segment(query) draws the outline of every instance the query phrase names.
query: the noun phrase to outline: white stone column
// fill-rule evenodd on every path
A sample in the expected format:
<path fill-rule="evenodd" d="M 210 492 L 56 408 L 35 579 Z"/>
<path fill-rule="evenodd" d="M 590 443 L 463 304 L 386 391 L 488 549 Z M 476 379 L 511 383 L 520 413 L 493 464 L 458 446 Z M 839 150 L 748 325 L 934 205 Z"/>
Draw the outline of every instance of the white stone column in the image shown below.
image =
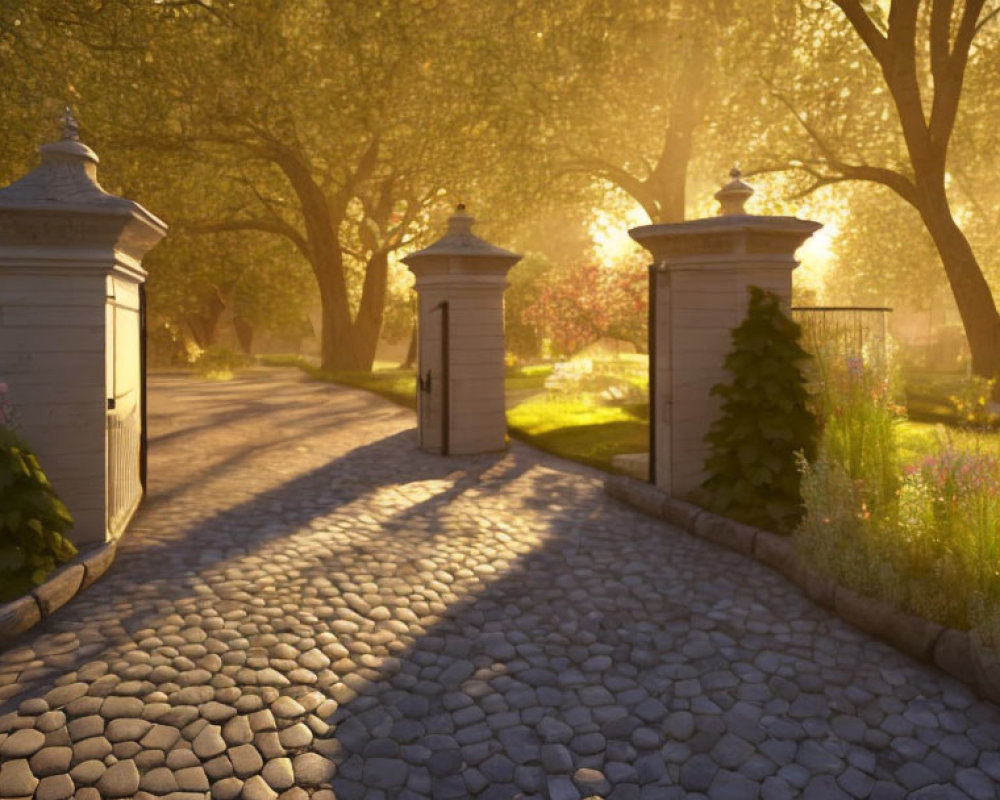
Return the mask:
<path fill-rule="evenodd" d="M 471 234 L 472 219 L 461 205 L 449 220 L 447 234 L 429 247 L 402 258 L 415 275 L 418 295 L 418 423 L 421 448 L 428 452 L 459 455 L 499 451 L 506 447 L 506 427 L 504 397 L 504 351 L 503 298 L 507 272 L 521 257 Z"/>
<path fill-rule="evenodd" d="M 799 265 L 793 254 L 822 225 L 788 216 L 760 216 L 747 214 L 742 207 L 753 192 L 734 168 L 731 182 L 715 195 L 720 203 L 720 216 L 679 223 L 643 226 L 630 230 L 630 235 L 654 256 L 650 279 L 655 280 L 655 325 L 651 363 L 652 483 L 676 497 L 688 498 L 705 480 L 704 463 L 709 451 L 703 439 L 719 412 L 720 400 L 709 393 L 713 386 L 732 379 L 722 364 L 731 347 L 731 331 L 746 318 L 749 286 L 757 286 L 778 295 L 788 307 L 792 298 L 792 271 Z"/>
<path fill-rule="evenodd" d="M 18 415 L 21 433 L 76 521 L 68 536 L 76 545 L 104 541 L 121 531 L 139 498 L 129 495 L 128 506 L 112 517 L 116 489 L 121 500 L 122 487 L 109 486 L 108 474 L 138 467 L 138 438 L 118 462 L 109 464 L 109 427 L 141 420 L 138 307 L 139 288 L 146 278 L 140 259 L 167 232 L 165 224 L 134 202 L 106 193 L 97 182 L 98 156 L 79 140 L 75 121 L 68 110 L 62 141 L 41 146 L 41 164 L 26 176 L 0 190 L 0 377 L 8 383 L 10 398 Z"/>

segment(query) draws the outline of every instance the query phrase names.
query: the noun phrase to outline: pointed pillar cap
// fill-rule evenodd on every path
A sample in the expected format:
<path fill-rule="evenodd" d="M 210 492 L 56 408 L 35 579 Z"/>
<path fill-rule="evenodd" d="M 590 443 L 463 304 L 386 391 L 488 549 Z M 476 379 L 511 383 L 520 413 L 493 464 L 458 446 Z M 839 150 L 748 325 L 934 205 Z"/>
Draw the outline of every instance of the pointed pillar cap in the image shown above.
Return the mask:
<path fill-rule="evenodd" d="M 89 162 L 96 166 L 99 162 L 99 158 L 91 148 L 80 141 L 79 132 L 79 124 L 70 107 L 66 106 L 64 111 L 62 136 L 60 141 L 43 145 L 39 149 L 43 161 L 72 161 Z"/>
<path fill-rule="evenodd" d="M 42 145 L 39 149 L 42 163 L 22 178 L 0 189 L 0 208 L 71 206 L 109 212 L 120 210 L 147 218 L 153 225 L 165 231 L 165 224 L 131 201 L 104 191 L 97 179 L 98 155 L 79 139 L 79 125 L 71 110 L 67 106 L 63 120 L 62 138 L 58 141 Z"/>
<path fill-rule="evenodd" d="M 416 262 L 429 258 L 443 256 L 459 256 L 474 259 L 498 259 L 509 260 L 513 263 L 520 260 L 521 256 L 492 244 L 472 233 L 472 229 L 475 219 L 467 213 L 465 204 L 459 204 L 454 213 L 448 220 L 445 235 L 427 247 L 404 257 L 401 261 L 411 266 Z"/>

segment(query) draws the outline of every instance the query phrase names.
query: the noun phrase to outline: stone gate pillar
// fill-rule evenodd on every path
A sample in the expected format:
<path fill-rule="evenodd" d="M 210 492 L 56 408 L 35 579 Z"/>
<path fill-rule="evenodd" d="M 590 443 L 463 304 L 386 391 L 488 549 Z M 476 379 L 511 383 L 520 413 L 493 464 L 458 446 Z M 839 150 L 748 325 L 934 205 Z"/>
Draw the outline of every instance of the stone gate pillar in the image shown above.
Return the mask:
<path fill-rule="evenodd" d="M 141 499 L 140 464 L 143 411 L 141 288 L 146 276 L 140 262 L 145 253 L 165 235 L 166 225 L 135 202 L 106 193 L 97 182 L 98 155 L 79 140 L 76 122 L 68 109 L 62 141 L 41 146 L 41 165 L 0 192 L 0 378 L 7 382 L 23 436 L 76 521 L 67 537 L 77 545 L 103 542 L 120 534 Z"/>
<path fill-rule="evenodd" d="M 507 272 L 521 257 L 487 242 L 470 232 L 474 220 L 461 204 L 449 220 L 446 235 L 424 249 L 402 258 L 416 277 L 418 300 L 418 426 L 420 446 L 424 451 L 446 455 L 473 454 L 503 450 L 507 444 L 504 396 L 504 337 L 503 298 Z"/>
<path fill-rule="evenodd" d="M 799 265 L 793 254 L 822 225 L 788 216 L 760 216 L 747 214 L 742 207 L 753 192 L 734 168 L 731 181 L 714 196 L 720 201 L 719 216 L 673 224 L 648 225 L 629 230 L 631 237 L 652 253 L 650 325 L 651 329 L 650 377 L 651 427 L 650 481 L 676 498 L 687 498 L 705 480 L 704 465 L 709 449 L 703 440 L 719 411 L 720 400 L 709 393 L 714 384 L 731 380 L 722 363 L 731 347 L 730 332 L 746 318 L 749 286 L 754 285 L 778 295 L 788 307 L 792 298 L 792 271 Z"/>

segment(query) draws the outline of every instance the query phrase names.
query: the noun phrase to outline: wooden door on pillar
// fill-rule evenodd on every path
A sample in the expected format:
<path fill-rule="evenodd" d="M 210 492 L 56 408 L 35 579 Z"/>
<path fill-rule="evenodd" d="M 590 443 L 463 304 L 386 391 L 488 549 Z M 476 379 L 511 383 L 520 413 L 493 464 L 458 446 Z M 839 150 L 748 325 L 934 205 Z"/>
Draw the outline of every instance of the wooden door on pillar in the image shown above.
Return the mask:
<path fill-rule="evenodd" d="M 418 385 L 419 444 L 422 450 L 449 455 L 450 414 L 449 337 L 449 305 L 446 300 L 435 304 L 428 302 L 420 308 L 419 333 L 420 339 Z"/>

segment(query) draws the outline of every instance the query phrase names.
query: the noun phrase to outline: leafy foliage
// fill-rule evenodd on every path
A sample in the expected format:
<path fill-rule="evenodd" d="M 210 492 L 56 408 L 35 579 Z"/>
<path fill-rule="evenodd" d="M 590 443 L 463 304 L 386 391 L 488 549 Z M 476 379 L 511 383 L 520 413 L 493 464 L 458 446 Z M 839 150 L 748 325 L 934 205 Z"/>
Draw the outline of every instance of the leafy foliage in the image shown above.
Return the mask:
<path fill-rule="evenodd" d="M 1000 552 L 998 525 L 1000 518 L 1000 438 L 974 423 L 988 421 L 989 382 L 968 383 L 954 377 L 948 382 L 923 380 L 921 391 L 935 390 L 955 428 L 926 426 L 906 421 L 893 396 L 893 350 L 881 355 L 877 337 L 854 330 L 851 336 L 839 335 L 836 325 L 805 324 L 806 341 L 813 358 L 811 369 L 817 388 L 814 398 L 823 427 L 817 458 L 801 464 L 805 514 L 795 533 L 796 550 L 811 567 L 855 591 L 948 626 L 963 629 L 974 627 L 995 647 L 999 646 L 1000 577 L 996 569 Z M 950 389 L 959 393 L 949 406 L 946 398 Z M 971 431 L 957 426 L 972 423 Z"/>
<path fill-rule="evenodd" d="M 980 634 L 988 635 L 993 647 L 999 647 L 1000 579 L 995 566 L 1000 558 L 1000 538 L 997 534 L 1000 517 L 1000 453 L 996 434 L 931 428 L 897 420 L 888 443 L 870 439 L 863 445 L 869 450 L 888 447 L 889 459 L 902 465 L 895 478 L 896 492 L 877 503 L 879 475 L 871 473 L 852 480 L 846 463 L 833 456 L 823 440 L 817 460 L 803 464 L 802 492 L 807 513 L 795 534 L 796 551 L 813 568 L 861 594 L 874 597 L 938 623 L 959 629 L 980 628 Z M 865 458 L 872 463 L 885 456 Z"/>
<path fill-rule="evenodd" d="M 648 295 L 646 271 L 630 263 L 618 267 L 589 263 L 577 269 L 552 277 L 542 286 L 534 302 L 524 309 L 521 320 L 534 327 L 539 338 L 547 340 L 554 354 L 570 355 L 603 337 L 610 337 L 629 341 L 642 351 L 647 347 Z"/>
<path fill-rule="evenodd" d="M 724 364 L 733 376 L 732 383 L 713 386 L 712 393 L 723 398 L 721 413 L 705 438 L 712 449 L 705 465 L 709 476 L 703 485 L 712 509 L 746 523 L 788 533 L 800 519 L 802 503 L 796 453 L 804 452 L 807 458 L 813 457 L 817 435 L 817 421 L 807 405 L 806 380 L 800 365 L 809 357 L 799 344 L 801 328 L 784 313 L 776 296 L 751 286 L 748 316 L 732 333 L 733 347 Z"/>
<path fill-rule="evenodd" d="M 0 425 L 0 601 L 6 601 L 19 596 L 42 582 L 57 565 L 69 559 L 78 551 L 62 534 L 72 526 L 73 520 L 67 509 L 58 498 L 36 459 L 27 446 L 12 430 Z"/>
<path fill-rule="evenodd" d="M 235 352 L 221 347 L 213 347 L 201 352 L 193 364 L 199 376 L 210 379 L 221 380 L 229 380 L 233 378 L 236 371 L 251 365 L 252 361 L 249 357 L 242 353 Z"/>

